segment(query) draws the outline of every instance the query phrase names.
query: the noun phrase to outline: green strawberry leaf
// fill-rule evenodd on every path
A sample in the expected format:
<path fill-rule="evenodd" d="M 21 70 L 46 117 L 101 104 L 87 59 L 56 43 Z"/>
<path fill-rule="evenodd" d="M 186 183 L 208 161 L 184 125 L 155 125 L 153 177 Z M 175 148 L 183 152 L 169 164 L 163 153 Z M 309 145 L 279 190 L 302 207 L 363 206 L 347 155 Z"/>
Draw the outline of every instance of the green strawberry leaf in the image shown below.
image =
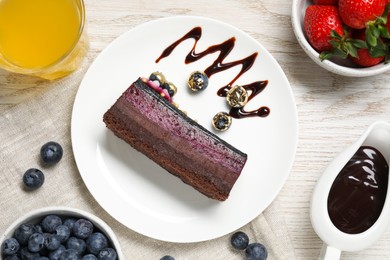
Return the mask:
<path fill-rule="evenodd" d="M 369 48 L 368 50 L 371 56 L 371 57 L 375 58 L 380 57 L 382 57 L 386 55 L 386 51 L 382 49 L 374 48 Z"/>
<path fill-rule="evenodd" d="M 380 25 L 379 24 L 378 28 L 380 32 L 380 36 L 384 38 L 390 38 L 390 35 L 386 26 Z"/>
<path fill-rule="evenodd" d="M 330 37 L 334 39 L 341 39 L 342 37 L 337 31 L 333 30 L 331 30 L 331 34 Z"/>
<path fill-rule="evenodd" d="M 374 46 L 376 46 L 378 41 L 377 42 L 378 37 L 374 35 L 373 29 L 372 31 L 370 28 L 367 28 L 365 32 L 366 41 L 368 46 L 376 47 Z"/>
<path fill-rule="evenodd" d="M 378 24 L 386 24 L 387 20 L 387 13 L 386 16 L 377 17 L 376 22 Z M 385 10 L 384 15 L 386 12 Z"/>
<path fill-rule="evenodd" d="M 353 46 L 359 49 L 368 48 L 366 41 L 361 40 L 357 39 L 351 39 L 351 44 L 352 42 Z"/>
<path fill-rule="evenodd" d="M 327 59 L 329 59 L 334 56 L 333 55 L 331 52 L 327 51 L 324 51 L 320 53 L 319 57 L 321 61 L 323 61 Z"/>

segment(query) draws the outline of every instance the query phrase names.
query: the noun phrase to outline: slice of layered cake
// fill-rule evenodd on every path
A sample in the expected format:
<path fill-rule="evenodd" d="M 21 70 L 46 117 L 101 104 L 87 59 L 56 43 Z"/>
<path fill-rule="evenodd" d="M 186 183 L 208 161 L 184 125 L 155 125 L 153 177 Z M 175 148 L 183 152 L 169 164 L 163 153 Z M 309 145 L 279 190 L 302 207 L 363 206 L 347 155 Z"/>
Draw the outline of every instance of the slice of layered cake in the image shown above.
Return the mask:
<path fill-rule="evenodd" d="M 168 91 L 161 89 L 148 79 L 140 78 L 127 89 L 103 116 L 103 120 L 108 128 L 117 136 L 148 157 L 172 174 L 178 177 L 184 182 L 210 198 L 222 201 L 227 199 L 232 188 L 242 171 L 247 159 L 247 155 L 227 143 L 197 123 L 172 104 L 170 94 L 166 95 Z"/>

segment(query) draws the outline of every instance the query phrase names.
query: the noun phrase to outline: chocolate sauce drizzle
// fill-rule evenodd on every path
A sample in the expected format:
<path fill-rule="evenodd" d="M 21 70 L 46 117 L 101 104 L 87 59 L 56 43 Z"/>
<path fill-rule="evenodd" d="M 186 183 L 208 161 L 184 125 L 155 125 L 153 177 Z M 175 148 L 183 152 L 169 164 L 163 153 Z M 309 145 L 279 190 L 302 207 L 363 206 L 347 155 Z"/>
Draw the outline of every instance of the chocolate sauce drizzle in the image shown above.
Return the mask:
<path fill-rule="evenodd" d="M 232 37 L 222 43 L 210 46 L 202 52 L 196 53 L 195 49 L 198 41 L 200 40 L 202 33 L 202 27 L 195 27 L 181 38 L 170 45 L 163 51 L 159 58 L 156 59 L 156 64 L 162 59 L 169 56 L 177 46 L 187 39 L 194 39 L 195 42 L 191 50 L 185 58 L 185 64 L 189 64 L 198 60 L 212 53 L 219 52 L 217 59 L 208 67 L 203 71 L 209 78 L 214 74 L 231 68 L 236 66 L 241 65 L 241 71 L 234 77 L 232 81 L 218 90 L 217 95 L 222 97 L 226 97 L 228 90 L 233 86 L 234 82 L 253 66 L 258 53 L 256 52 L 243 59 L 235 61 L 224 63 L 225 59 L 233 49 L 235 45 L 236 38 Z M 243 108 L 231 108 L 229 113 L 232 117 L 237 118 L 256 117 L 254 116 L 264 117 L 269 116 L 270 110 L 268 107 L 263 106 L 253 111 L 247 111 Z M 263 91 L 268 84 L 268 80 L 258 81 L 245 85 L 241 86 L 250 92 L 248 102 Z"/>

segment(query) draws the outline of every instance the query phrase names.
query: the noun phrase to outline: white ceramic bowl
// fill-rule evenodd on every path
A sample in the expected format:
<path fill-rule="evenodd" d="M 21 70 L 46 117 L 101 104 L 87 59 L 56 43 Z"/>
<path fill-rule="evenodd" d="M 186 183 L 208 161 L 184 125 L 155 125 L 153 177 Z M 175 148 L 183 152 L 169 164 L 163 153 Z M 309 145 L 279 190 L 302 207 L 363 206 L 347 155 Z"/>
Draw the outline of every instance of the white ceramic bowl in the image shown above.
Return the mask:
<path fill-rule="evenodd" d="M 304 32 L 303 23 L 306 7 L 312 4 L 312 0 L 292 0 L 292 12 L 291 17 L 293 30 L 300 45 L 309 57 L 315 61 L 318 65 L 327 70 L 336 74 L 352 77 L 365 77 L 380 74 L 390 69 L 390 64 L 384 64 L 383 62 L 377 65 L 370 67 L 363 68 L 358 66 L 347 60 L 327 60 L 321 61 L 319 58 L 319 53 L 311 46 L 307 40 Z"/>
<path fill-rule="evenodd" d="M 107 236 L 112 247 L 116 250 L 119 260 L 125 259 L 121 250 L 119 242 L 115 234 L 111 228 L 102 220 L 96 216 L 92 214 L 78 209 L 66 207 L 45 207 L 30 212 L 20 217 L 12 223 L 0 237 L 0 245 L 2 245 L 5 239 L 9 238 L 13 236 L 14 232 L 20 225 L 24 223 L 28 223 L 37 224 L 42 220 L 44 216 L 51 214 L 55 214 L 61 217 L 66 217 L 83 218 L 89 220 L 103 233 Z"/>

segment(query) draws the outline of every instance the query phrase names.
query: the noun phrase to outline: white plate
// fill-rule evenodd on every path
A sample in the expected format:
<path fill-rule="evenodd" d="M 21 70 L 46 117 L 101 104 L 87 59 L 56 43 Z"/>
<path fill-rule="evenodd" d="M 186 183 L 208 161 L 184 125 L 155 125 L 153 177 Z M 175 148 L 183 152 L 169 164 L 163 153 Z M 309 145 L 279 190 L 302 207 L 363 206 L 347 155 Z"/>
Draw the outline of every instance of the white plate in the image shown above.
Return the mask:
<path fill-rule="evenodd" d="M 84 182 L 98 203 L 117 220 L 129 228 L 147 236 L 161 240 L 175 242 L 194 242 L 207 240 L 222 236 L 241 227 L 259 215 L 274 199 L 287 179 L 294 158 L 297 142 L 297 116 L 295 103 L 289 83 L 281 68 L 265 48 L 245 33 L 229 25 L 214 20 L 198 17 L 170 17 L 146 23 L 131 30 L 113 41 L 96 59 L 90 67 L 81 84 L 75 100 L 72 117 L 72 142 L 75 159 Z M 242 59 L 258 51 L 258 56 L 253 67 L 237 80 L 236 84 L 246 84 L 261 80 L 269 80 L 269 84 L 263 92 L 248 103 L 246 110 L 267 106 L 272 111 L 267 118 L 234 119 L 231 129 L 218 135 L 248 155 L 248 161 L 226 202 L 219 202 L 207 198 L 173 176 L 117 138 L 107 129 L 102 121 L 102 116 L 128 86 L 140 76 L 149 76 L 152 71 L 161 71 L 171 81 L 177 85 L 178 92 L 174 99 L 189 115 L 211 131 L 211 118 L 218 112 L 227 110 L 225 100 L 216 94 L 217 90 L 232 79 L 240 71 L 240 66 L 212 75 L 209 86 L 204 92 L 194 95 L 186 87 L 186 80 L 192 71 L 205 69 L 217 58 L 217 52 L 191 64 L 184 64 L 184 58 L 195 44 L 193 39 L 186 40 L 176 48 L 172 54 L 158 63 L 155 62 L 164 49 L 197 26 L 201 26 L 203 34 L 196 48 L 197 52 L 203 51 L 209 46 L 221 43 L 232 37 L 236 37 L 235 47 L 224 62 Z"/>

